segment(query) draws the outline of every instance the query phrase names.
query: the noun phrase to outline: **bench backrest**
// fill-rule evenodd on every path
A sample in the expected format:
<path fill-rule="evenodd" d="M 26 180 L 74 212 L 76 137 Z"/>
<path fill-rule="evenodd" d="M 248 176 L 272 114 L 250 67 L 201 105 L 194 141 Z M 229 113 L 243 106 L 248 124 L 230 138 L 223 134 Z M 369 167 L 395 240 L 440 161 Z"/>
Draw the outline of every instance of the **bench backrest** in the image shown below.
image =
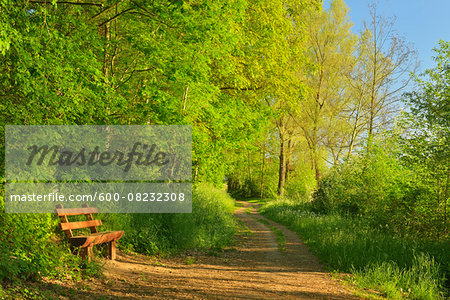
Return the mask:
<path fill-rule="evenodd" d="M 98 233 L 97 226 L 103 225 L 102 224 L 101 220 L 95 220 L 92 215 L 94 213 L 99 213 L 97 208 L 90 207 L 89 208 L 87 204 L 83 204 L 82 208 L 64 208 L 60 203 L 56 207 L 55 211 L 61 222 L 60 225 L 61 230 L 65 233 L 68 238 L 73 237 L 72 229 L 73 230 L 85 228 L 90 228 L 91 233 Z M 68 216 L 75 216 L 78 215 L 86 215 L 86 221 L 81 221 L 69 222 Z"/>

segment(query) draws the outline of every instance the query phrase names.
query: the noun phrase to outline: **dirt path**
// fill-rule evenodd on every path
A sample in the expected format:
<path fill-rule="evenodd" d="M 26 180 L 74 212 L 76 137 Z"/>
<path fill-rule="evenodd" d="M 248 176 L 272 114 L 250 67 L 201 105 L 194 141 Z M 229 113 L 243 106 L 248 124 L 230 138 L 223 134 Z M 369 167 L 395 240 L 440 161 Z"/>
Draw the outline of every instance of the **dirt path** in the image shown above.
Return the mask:
<path fill-rule="evenodd" d="M 105 268 L 106 279 L 89 282 L 73 296 L 74 290 L 67 286 L 67 293 L 61 292 L 69 298 L 84 299 L 134 299 L 138 298 L 171 299 L 352 299 L 356 297 L 325 273 L 317 260 L 300 241 L 295 233 L 276 223 L 268 220 L 272 226 L 279 228 L 284 233 L 286 240 L 286 251 L 280 252 L 277 245 L 276 236 L 268 227 L 256 220 L 256 218 L 265 218 L 259 215 L 253 206 L 249 214 L 245 211 L 254 204 L 242 202 L 244 206 L 238 209 L 235 214 L 254 233 L 241 236 L 237 248 L 221 253 L 217 256 L 198 254 L 187 257 L 156 261 L 156 259 L 143 256 L 133 256 L 119 255 L 116 261 L 106 263 Z"/>

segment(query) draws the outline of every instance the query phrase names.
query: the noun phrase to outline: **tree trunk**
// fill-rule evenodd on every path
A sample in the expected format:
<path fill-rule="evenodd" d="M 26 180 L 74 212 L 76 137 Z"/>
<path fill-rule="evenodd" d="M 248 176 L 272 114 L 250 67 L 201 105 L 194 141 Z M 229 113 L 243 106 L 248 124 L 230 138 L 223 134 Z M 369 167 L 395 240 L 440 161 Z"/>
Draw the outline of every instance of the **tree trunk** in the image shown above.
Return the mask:
<path fill-rule="evenodd" d="M 287 150 L 286 160 L 285 177 L 285 181 L 287 182 L 289 178 L 289 173 L 291 169 L 291 160 L 293 149 L 293 143 L 291 137 L 288 141 Z"/>
<path fill-rule="evenodd" d="M 285 154 L 285 142 L 283 137 L 280 133 L 280 145 L 279 164 L 279 172 L 278 191 L 278 195 L 282 197 L 284 194 L 285 177 L 286 171 L 285 172 L 286 167 Z"/>
<path fill-rule="evenodd" d="M 321 178 L 321 173 L 319 169 L 319 157 L 318 152 L 316 147 L 314 150 L 314 162 L 315 178 L 317 182 L 319 182 Z"/>
<path fill-rule="evenodd" d="M 447 203 L 449 187 L 450 171 L 448 168 L 447 168 L 445 192 L 444 193 L 444 224 L 447 224 Z M 444 226 L 445 230 L 445 234 L 447 233 L 448 227 L 449 226 Z"/>
<path fill-rule="evenodd" d="M 103 69 L 103 73 L 105 77 L 106 82 L 109 82 L 109 74 L 108 70 L 109 70 L 108 66 L 109 56 L 108 51 L 109 53 L 110 39 L 110 24 L 108 21 L 104 26 L 104 34 L 106 41 L 104 49 L 104 54 Z"/>
<path fill-rule="evenodd" d="M 322 175 L 321 174 L 319 168 L 319 160 L 318 145 L 317 130 L 316 125 L 313 130 L 313 139 L 311 142 L 312 154 L 312 158 L 313 162 L 312 163 L 314 167 L 315 174 L 315 178 L 318 183 Z"/>
<path fill-rule="evenodd" d="M 250 159 L 250 150 L 248 150 L 248 157 L 247 155 L 248 163 L 248 177 L 250 182 L 252 182 L 252 173 Z"/>
<path fill-rule="evenodd" d="M 199 165 L 198 160 L 196 163 L 194 175 L 193 182 L 197 182 L 198 178 L 198 173 Z"/>
<path fill-rule="evenodd" d="M 264 190 L 264 180 L 265 162 L 265 154 L 264 149 L 261 149 L 262 157 L 261 175 L 261 179 L 260 194 L 260 199 L 263 200 Z"/>

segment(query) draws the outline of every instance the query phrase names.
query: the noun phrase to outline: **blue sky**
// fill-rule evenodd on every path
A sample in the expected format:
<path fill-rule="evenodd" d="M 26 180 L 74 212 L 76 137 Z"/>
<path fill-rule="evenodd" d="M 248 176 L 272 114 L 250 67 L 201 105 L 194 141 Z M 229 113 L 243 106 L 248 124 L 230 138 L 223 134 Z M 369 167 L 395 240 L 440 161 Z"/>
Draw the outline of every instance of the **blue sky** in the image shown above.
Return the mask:
<path fill-rule="evenodd" d="M 400 35 L 404 36 L 408 42 L 412 43 L 418 52 L 418 57 L 421 63 L 419 71 L 422 72 L 427 68 L 434 67 L 434 63 L 431 57 L 434 55 L 432 48 L 436 47 L 440 39 L 446 40 L 450 40 L 450 0 L 378 0 L 378 11 L 380 15 L 388 17 L 396 16 L 395 27 Z M 350 9 L 350 18 L 354 25 L 353 30 L 356 34 L 362 28 L 364 19 L 368 21 L 370 18 L 368 5 L 371 0 L 344 0 Z M 324 0 L 325 8 L 328 8 L 331 0 Z"/>

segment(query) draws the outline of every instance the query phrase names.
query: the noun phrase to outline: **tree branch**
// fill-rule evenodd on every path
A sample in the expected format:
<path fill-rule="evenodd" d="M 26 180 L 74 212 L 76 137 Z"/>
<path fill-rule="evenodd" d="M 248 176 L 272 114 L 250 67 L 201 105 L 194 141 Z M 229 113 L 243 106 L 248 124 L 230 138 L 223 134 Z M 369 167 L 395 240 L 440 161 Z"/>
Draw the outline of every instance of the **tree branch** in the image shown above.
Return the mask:
<path fill-rule="evenodd" d="M 98 25 L 96 26 L 100 27 L 110 22 L 120 16 L 120 15 L 125 13 L 135 8 L 129 8 L 124 10 L 112 17 Z"/>
<path fill-rule="evenodd" d="M 118 5 L 123 1 L 121 0 L 118 1 L 118 2 L 106 8 L 90 18 L 89 20 L 92 20 L 96 18 L 102 14 L 108 11 L 112 8 L 116 7 Z"/>

